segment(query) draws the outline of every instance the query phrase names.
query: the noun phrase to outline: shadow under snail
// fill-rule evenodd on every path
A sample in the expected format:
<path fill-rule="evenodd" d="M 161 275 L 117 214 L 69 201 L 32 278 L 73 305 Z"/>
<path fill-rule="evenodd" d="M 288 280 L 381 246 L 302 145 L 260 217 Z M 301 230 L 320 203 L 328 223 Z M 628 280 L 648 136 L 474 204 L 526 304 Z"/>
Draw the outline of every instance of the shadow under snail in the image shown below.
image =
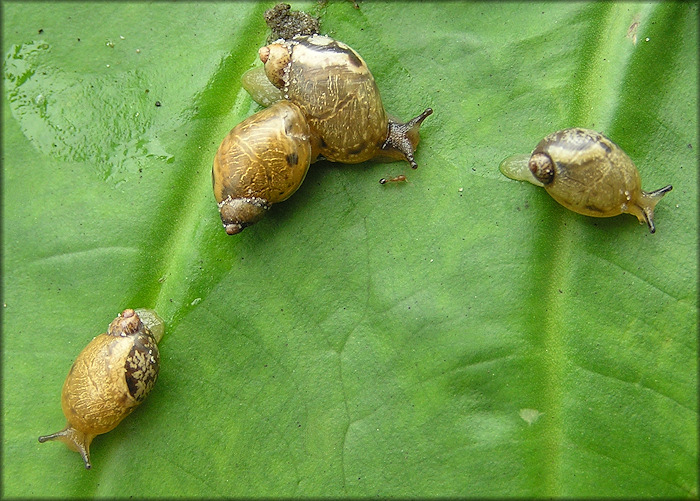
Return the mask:
<path fill-rule="evenodd" d="M 61 403 L 68 424 L 62 431 L 39 437 L 41 443 L 52 440 L 62 441 L 71 449 L 80 453 L 87 469 L 91 469 L 90 456 L 90 444 L 94 437 L 112 430 L 146 398 L 156 381 L 159 370 L 159 354 L 157 343 L 164 334 L 164 323 L 152 309 L 126 309 L 110 323 L 108 331 L 95 337 L 80 353 L 73 364 L 63 385 Z"/>
<path fill-rule="evenodd" d="M 214 193 L 218 204 L 223 225 L 228 234 L 235 234 L 258 221 L 272 204 L 283 201 L 294 193 L 303 180 L 310 164 L 322 158 L 335 162 L 355 164 L 377 157 L 406 160 L 415 169 L 414 151 L 420 139 L 419 128 L 424 119 L 433 112 L 430 108 L 406 123 L 397 122 L 385 113 L 376 83 L 364 60 L 350 47 L 327 36 L 313 35 L 278 41 L 260 49 L 259 54 L 265 67 L 252 70 L 243 76 L 243 85 L 257 103 L 270 106 L 246 119 L 228 134 L 215 155 L 212 173 Z"/>
<path fill-rule="evenodd" d="M 650 192 L 642 191 L 640 175 L 635 165 L 622 149 L 605 136 L 594 131 L 581 128 L 570 128 L 555 132 L 542 139 L 530 155 L 515 155 L 504 160 L 500 166 L 501 172 L 509 178 L 528 181 L 544 188 L 558 203 L 575 212 L 592 217 L 610 217 L 625 213 L 635 215 L 642 224 L 647 224 L 651 233 L 655 233 L 654 208 L 661 198 L 672 189 L 672 185 Z"/>

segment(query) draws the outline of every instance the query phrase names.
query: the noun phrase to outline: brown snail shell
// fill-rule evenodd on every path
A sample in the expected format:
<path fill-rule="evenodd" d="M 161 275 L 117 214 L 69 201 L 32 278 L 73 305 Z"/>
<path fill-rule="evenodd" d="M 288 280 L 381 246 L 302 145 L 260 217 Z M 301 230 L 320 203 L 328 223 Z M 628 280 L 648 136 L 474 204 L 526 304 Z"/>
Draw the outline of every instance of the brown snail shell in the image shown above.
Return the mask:
<path fill-rule="evenodd" d="M 154 311 L 126 309 L 112 321 L 107 332 L 96 337 L 83 349 L 74 362 L 64 383 L 62 391 L 62 408 L 68 424 L 62 431 L 39 437 L 39 442 L 59 440 L 67 444 L 69 448 L 80 453 L 87 469 L 91 469 L 90 456 L 90 445 L 94 437 L 112 430 L 146 398 L 156 381 L 159 370 L 159 354 L 156 335 L 163 336 L 163 322 Z"/>
<path fill-rule="evenodd" d="M 672 185 L 650 192 L 641 190 L 641 178 L 635 165 L 622 149 L 605 136 L 594 131 L 580 128 L 571 128 L 555 132 L 542 139 L 529 157 L 515 156 L 503 161 L 500 168 L 504 175 L 514 179 L 526 180 L 543 187 L 560 204 L 577 213 L 595 217 L 610 217 L 625 213 L 634 214 L 641 223 L 646 223 L 651 233 L 655 233 L 654 208 L 660 199 L 672 189 Z"/>
<path fill-rule="evenodd" d="M 281 40 L 261 48 L 259 54 L 267 77 L 274 86 L 282 90 L 284 97 L 298 106 L 306 118 L 313 135 L 319 138 L 321 155 L 330 161 L 345 163 L 359 163 L 378 156 L 407 160 L 413 168 L 417 167 L 413 154 L 419 140 L 419 128 L 423 120 L 433 112 L 430 108 L 407 123 L 400 123 L 393 120 L 385 112 L 379 92 L 373 77 L 362 57 L 346 44 L 322 35 L 297 36 L 290 40 Z"/>
<path fill-rule="evenodd" d="M 215 156 L 212 171 L 213 188 L 225 230 L 230 235 L 238 233 L 248 226 L 260 220 L 272 204 L 286 200 L 298 189 L 305 177 L 310 164 L 318 157 L 318 141 L 312 136 L 308 125 L 300 109 L 290 101 L 280 101 L 249 117 L 232 129 L 222 142 Z"/>

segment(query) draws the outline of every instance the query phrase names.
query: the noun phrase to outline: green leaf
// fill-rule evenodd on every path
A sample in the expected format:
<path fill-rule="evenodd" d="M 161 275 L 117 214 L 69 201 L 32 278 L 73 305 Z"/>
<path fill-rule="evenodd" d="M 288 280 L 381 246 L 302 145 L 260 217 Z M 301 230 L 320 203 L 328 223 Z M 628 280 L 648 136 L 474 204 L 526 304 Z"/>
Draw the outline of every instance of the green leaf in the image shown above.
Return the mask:
<path fill-rule="evenodd" d="M 268 36 L 262 13 L 274 3 L 61 3 L 3 2 L 2 370 L 3 420 L 2 488 L 4 497 L 468 497 L 698 497 L 697 369 L 698 263 L 698 3 L 453 3 L 341 2 L 293 4 L 320 16 L 323 31 L 355 48 L 370 65 L 389 113 L 407 120 L 429 106 L 436 111 L 424 123 L 415 172 L 405 163 L 315 164 L 298 192 L 240 235 L 228 237 L 222 229 L 211 188 L 211 162 L 221 139 L 236 124 L 259 108 L 240 87 L 240 74 L 257 64 L 257 50 Z M 93 440 L 91 472 L 84 470 L 79 456 L 58 443 L 38 444 L 37 437 L 64 427 L 59 398 L 64 377 L 77 353 L 126 307 L 154 307 L 167 322 L 160 378 L 150 398 L 114 430 Z M 602 131 L 623 148 L 638 166 L 646 191 L 672 183 L 674 188 L 657 206 L 655 235 L 628 215 L 599 220 L 569 212 L 536 186 L 503 178 L 497 166 L 509 154 L 528 153 L 545 134 L 573 125 Z M 409 182 L 379 185 L 379 178 L 406 173 Z"/>

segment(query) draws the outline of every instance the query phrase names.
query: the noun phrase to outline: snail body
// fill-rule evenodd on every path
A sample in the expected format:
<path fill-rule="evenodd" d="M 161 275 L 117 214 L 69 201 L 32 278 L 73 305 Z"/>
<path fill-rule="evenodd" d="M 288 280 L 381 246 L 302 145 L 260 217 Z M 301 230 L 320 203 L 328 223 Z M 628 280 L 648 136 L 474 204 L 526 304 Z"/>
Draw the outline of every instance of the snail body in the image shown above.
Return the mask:
<path fill-rule="evenodd" d="M 257 67 L 246 72 L 242 75 L 241 80 L 242 86 L 253 99 L 257 103 L 264 107 L 267 107 L 278 101 L 284 100 L 284 96 L 281 90 L 273 85 L 269 80 L 262 67 Z"/>
<path fill-rule="evenodd" d="M 157 343 L 163 333 L 163 321 L 151 310 L 140 310 L 126 309 L 110 323 L 108 331 L 95 337 L 80 353 L 71 367 L 62 389 L 62 408 L 68 425 L 59 432 L 39 437 L 39 442 L 60 440 L 82 456 L 86 469 L 90 469 L 90 444 L 95 436 L 111 431 L 145 399 L 155 383 L 159 370 L 159 354 Z"/>
<path fill-rule="evenodd" d="M 319 138 L 321 155 L 329 161 L 353 164 L 363 162 L 378 156 L 407 160 L 413 168 L 417 167 L 413 154 L 419 140 L 419 128 L 424 119 L 433 112 L 430 108 L 407 123 L 400 123 L 388 116 L 384 109 L 379 91 L 372 75 L 362 57 L 346 44 L 322 35 L 294 36 L 291 40 L 280 40 L 261 48 L 259 54 L 265 73 L 272 84 L 283 92 L 284 98 L 296 104 L 302 111 L 313 134 Z"/>
<path fill-rule="evenodd" d="M 248 226 L 260 220 L 273 203 L 284 201 L 296 191 L 304 179 L 310 164 L 318 157 L 318 141 L 314 138 L 300 109 L 289 101 L 280 101 L 249 117 L 232 129 L 222 142 L 215 156 L 212 173 L 213 187 L 225 230 L 230 235 L 238 233 Z"/>
<path fill-rule="evenodd" d="M 646 223 L 651 233 L 655 233 L 654 208 L 660 199 L 672 189 L 672 185 L 650 192 L 641 190 L 641 178 L 635 165 L 622 149 L 602 134 L 582 128 L 571 128 L 552 133 L 540 141 L 530 156 L 514 156 L 503 161 L 500 168 L 503 174 L 513 179 L 526 180 L 543 187 L 560 204 L 577 213 L 595 217 L 610 217 L 625 213 L 634 214 L 642 224 Z"/>

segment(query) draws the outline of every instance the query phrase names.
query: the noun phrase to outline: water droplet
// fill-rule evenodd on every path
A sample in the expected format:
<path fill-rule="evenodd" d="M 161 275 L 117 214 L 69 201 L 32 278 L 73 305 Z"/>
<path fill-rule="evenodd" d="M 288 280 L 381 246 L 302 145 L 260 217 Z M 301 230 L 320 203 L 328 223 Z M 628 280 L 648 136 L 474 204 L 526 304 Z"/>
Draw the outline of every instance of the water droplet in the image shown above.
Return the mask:
<path fill-rule="evenodd" d="M 75 85 L 75 74 L 53 66 L 48 43 L 15 44 L 6 52 L 3 70 L 4 84 L 10 110 L 28 141 L 42 154 L 72 162 L 83 162 L 102 178 L 120 182 L 125 172 L 136 172 L 145 165 L 143 160 L 157 158 L 169 163 L 174 157 L 166 151 L 156 136 L 162 128 L 156 121 L 157 111 L 148 95 L 140 90 L 151 86 L 138 71 L 125 71 L 116 75 L 86 74 L 80 86 Z M 134 109 L 138 110 L 139 120 L 134 120 Z M 48 103 L 52 107 L 47 114 Z"/>

